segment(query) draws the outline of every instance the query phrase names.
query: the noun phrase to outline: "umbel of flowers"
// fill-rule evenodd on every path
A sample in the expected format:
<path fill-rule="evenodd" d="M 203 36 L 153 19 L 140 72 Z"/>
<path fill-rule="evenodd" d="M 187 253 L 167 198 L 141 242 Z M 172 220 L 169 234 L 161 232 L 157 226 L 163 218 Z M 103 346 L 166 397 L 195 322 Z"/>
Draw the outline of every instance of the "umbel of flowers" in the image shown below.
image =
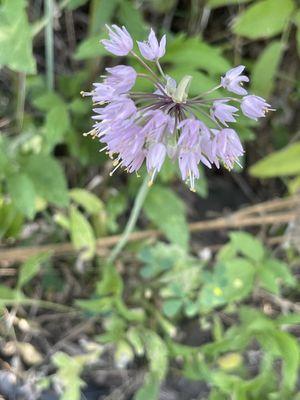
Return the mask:
<path fill-rule="evenodd" d="M 145 73 L 137 73 L 131 66 L 121 65 L 106 69 L 107 74 L 101 83 L 94 83 L 94 89 L 90 92 L 81 92 L 85 96 L 92 96 L 95 114 L 93 130 L 88 133 L 98 138 L 104 145 L 103 149 L 113 160 L 114 168 L 112 172 L 121 167 L 130 173 L 138 171 L 144 162 L 150 176 L 149 184 L 152 183 L 167 157 L 178 164 L 182 179 L 189 184 L 191 190 L 195 191 L 195 179 L 199 179 L 199 162 L 211 169 L 213 163 L 218 169 L 221 163 L 229 170 L 233 168 L 235 163 L 239 164 L 239 158 L 243 155 L 244 151 L 238 135 L 228 123 L 235 123 L 239 108 L 246 117 L 256 120 L 266 114 L 270 107 L 263 98 L 248 94 L 246 89 L 241 86 L 250 79 L 242 74 L 245 67 L 241 65 L 230 70 L 222 77 L 219 85 L 195 97 L 189 98 L 188 91 L 192 77 L 186 76 L 178 83 L 164 72 L 158 60 L 164 56 L 166 48 L 166 36 L 158 41 L 152 28 L 147 41 L 137 42 L 140 55 L 133 51 L 133 39 L 124 26 L 121 28 L 114 25 L 108 27 L 109 39 L 102 41 L 103 46 L 111 53 L 118 56 L 132 55 L 145 67 Z M 153 84 L 153 93 L 132 92 L 137 78 L 150 80 Z M 211 98 L 207 96 L 221 87 L 240 97 Z M 213 128 L 208 126 L 200 119 L 199 115 L 209 119 Z"/>

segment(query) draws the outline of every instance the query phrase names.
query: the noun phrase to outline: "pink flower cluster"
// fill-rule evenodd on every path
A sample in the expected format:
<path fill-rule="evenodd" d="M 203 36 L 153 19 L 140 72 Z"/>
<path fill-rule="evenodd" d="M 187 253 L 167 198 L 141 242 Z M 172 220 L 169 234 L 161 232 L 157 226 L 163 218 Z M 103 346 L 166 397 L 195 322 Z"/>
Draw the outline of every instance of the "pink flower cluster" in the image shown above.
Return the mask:
<path fill-rule="evenodd" d="M 191 76 L 185 76 L 179 83 L 165 74 L 158 60 L 165 55 L 166 47 L 166 36 L 158 41 L 152 28 L 147 41 L 137 43 L 141 56 L 133 50 L 134 45 L 132 37 L 125 28 L 114 25 L 108 28 L 109 39 L 103 40 L 102 44 L 110 53 L 119 56 L 133 55 L 145 68 L 146 73 L 138 74 L 131 66 L 121 65 L 106 69 L 107 74 L 102 83 L 95 83 L 92 92 L 83 92 L 83 95 L 92 96 L 95 107 L 94 126 L 90 133 L 99 138 L 110 157 L 114 159 L 114 171 L 121 166 L 129 173 L 139 170 L 144 162 L 150 175 L 150 185 L 168 157 L 178 164 L 182 179 L 188 183 L 191 190 L 195 191 L 195 180 L 199 178 L 199 162 L 210 168 L 214 165 L 219 168 L 221 163 L 229 169 L 233 168 L 235 163 L 239 164 L 239 159 L 244 153 L 238 134 L 227 124 L 236 122 L 237 113 L 240 109 L 245 116 L 254 120 L 264 116 L 271 106 L 262 98 L 248 93 L 242 84 L 250 79 L 243 74 L 245 67 L 241 65 L 230 70 L 222 77 L 219 85 L 209 91 L 192 98 L 187 97 Z M 132 92 L 137 78 L 149 79 L 153 84 L 153 93 Z M 207 95 L 221 88 L 243 97 L 227 97 L 215 99 L 208 98 Z M 210 127 L 200 119 L 198 115 L 204 115 L 210 122 Z M 145 60 L 150 61 L 155 68 L 149 65 Z"/>

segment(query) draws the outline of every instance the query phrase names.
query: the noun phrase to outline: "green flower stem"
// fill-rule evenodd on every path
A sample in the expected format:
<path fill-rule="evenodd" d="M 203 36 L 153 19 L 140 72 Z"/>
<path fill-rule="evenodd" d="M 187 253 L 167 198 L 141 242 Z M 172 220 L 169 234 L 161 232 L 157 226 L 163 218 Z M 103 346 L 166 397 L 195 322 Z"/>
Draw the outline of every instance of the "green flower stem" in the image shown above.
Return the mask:
<path fill-rule="evenodd" d="M 45 0 L 45 12 L 47 20 L 47 23 L 45 31 L 45 36 L 46 58 L 46 64 L 47 80 L 47 84 L 48 90 L 53 90 L 54 86 L 54 54 L 53 31 L 53 19 L 54 9 L 53 0 Z"/>
<path fill-rule="evenodd" d="M 120 240 L 113 249 L 108 259 L 108 263 L 113 263 L 116 259 L 119 254 L 127 243 L 130 235 L 132 232 L 135 226 L 145 200 L 147 194 L 149 190 L 148 177 L 147 175 L 139 190 L 134 203 L 130 216 L 128 220 L 124 231 Z"/>

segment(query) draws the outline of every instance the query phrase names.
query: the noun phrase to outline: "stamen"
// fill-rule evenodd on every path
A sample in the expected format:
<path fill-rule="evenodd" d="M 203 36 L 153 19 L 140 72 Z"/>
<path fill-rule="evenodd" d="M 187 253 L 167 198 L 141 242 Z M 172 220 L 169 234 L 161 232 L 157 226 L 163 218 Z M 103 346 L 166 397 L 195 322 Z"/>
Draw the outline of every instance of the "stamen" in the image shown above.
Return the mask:
<path fill-rule="evenodd" d="M 109 174 L 111 177 L 117 169 L 122 165 L 122 161 L 121 160 Z M 114 163 L 113 164 L 114 166 Z"/>

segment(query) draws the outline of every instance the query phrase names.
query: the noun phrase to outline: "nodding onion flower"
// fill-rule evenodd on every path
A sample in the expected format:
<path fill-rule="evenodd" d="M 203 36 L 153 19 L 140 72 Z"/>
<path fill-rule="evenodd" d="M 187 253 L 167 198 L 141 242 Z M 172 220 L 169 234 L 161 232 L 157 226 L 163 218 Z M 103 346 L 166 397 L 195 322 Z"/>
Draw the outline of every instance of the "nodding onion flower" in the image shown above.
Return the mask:
<path fill-rule="evenodd" d="M 221 79 L 219 85 L 204 93 L 192 98 L 188 98 L 188 90 L 192 80 L 192 76 L 184 76 L 178 84 L 174 79 L 164 73 L 159 60 L 166 52 L 166 36 L 158 41 L 152 28 L 146 42 L 137 42 L 141 57 L 133 49 L 133 39 L 125 28 L 114 25 L 108 28 L 109 39 L 103 40 L 102 44 L 111 53 L 118 56 L 133 55 L 143 66 L 147 73 L 138 73 L 130 66 L 120 65 L 106 69 L 107 73 L 102 83 L 95 83 L 92 92 L 82 92 L 82 96 L 91 96 L 95 106 L 94 127 L 88 134 L 98 138 L 105 145 L 100 151 L 105 150 L 110 157 L 114 159 L 112 175 L 120 166 L 130 173 L 139 171 L 144 162 L 150 176 L 151 185 L 167 157 L 178 164 L 182 179 L 189 184 L 191 190 L 195 192 L 195 180 L 200 177 L 199 168 L 200 162 L 209 168 L 214 164 L 218 169 L 222 163 L 229 171 L 236 163 L 240 165 L 239 158 L 243 155 L 244 151 L 238 135 L 227 123 L 235 123 L 239 105 L 242 112 L 246 117 L 253 119 L 264 117 L 266 112 L 271 110 L 270 105 L 260 97 L 249 95 L 242 84 L 249 81 L 248 77 L 242 74 L 245 67 L 241 65 L 229 70 Z M 132 90 L 138 78 L 149 79 L 153 84 L 153 93 L 136 92 Z M 206 96 L 221 88 L 245 97 L 239 98 L 235 97 L 213 98 Z M 148 64 L 145 60 L 152 62 L 156 70 Z M 205 124 L 200 118 L 205 115 Z"/>

